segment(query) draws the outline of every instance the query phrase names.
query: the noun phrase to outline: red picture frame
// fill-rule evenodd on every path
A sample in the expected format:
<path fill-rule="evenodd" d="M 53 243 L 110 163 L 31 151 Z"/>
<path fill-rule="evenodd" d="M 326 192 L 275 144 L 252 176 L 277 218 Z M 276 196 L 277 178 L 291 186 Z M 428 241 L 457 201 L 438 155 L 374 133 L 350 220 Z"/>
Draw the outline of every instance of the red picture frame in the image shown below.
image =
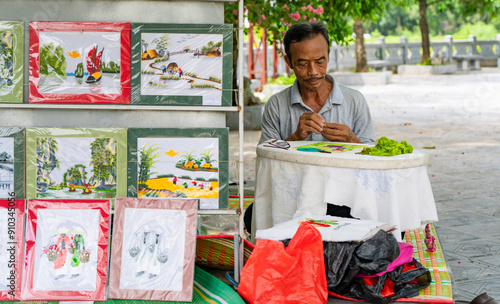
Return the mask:
<path fill-rule="evenodd" d="M 109 200 L 28 200 L 25 242 L 25 260 L 22 292 L 21 296 L 22 300 L 106 301 L 106 289 L 108 254 L 110 206 Z M 59 253 L 56 257 L 63 256 L 62 251 L 68 249 L 64 253 L 65 259 L 71 261 L 75 257 L 74 252 L 79 251 L 83 253 L 78 256 L 78 266 L 66 261 L 67 277 L 52 279 L 52 273 L 43 272 L 40 276 L 36 274 L 42 272 L 43 268 L 44 258 L 47 246 L 41 251 L 41 247 L 46 245 L 44 239 L 58 230 L 48 231 L 43 228 L 52 225 L 57 228 L 62 226 L 54 223 L 62 223 L 70 229 L 75 237 L 66 240 L 66 248 L 58 241 Z M 74 286 L 74 289 L 60 288 L 49 286 L 51 281 L 61 285 Z M 94 250 L 84 262 L 83 252 L 86 248 Z M 91 288 L 80 288 L 79 280 L 85 282 L 86 286 L 95 283 Z M 74 276 L 74 270 L 79 266 L 86 271 Z M 62 214 L 67 214 L 72 212 L 73 216 L 62 219 L 57 215 Z M 37 286 L 44 286 L 34 288 L 34 282 L 38 278 Z M 69 248 L 71 241 L 74 249 L 72 253 Z M 86 232 L 73 232 L 77 229 L 86 230 Z M 79 237 L 79 246 L 76 241 L 77 233 Z M 55 266 L 57 261 L 52 260 Z M 71 234 L 67 233 L 63 238 Z M 41 235 L 36 234 L 41 231 Z"/>
<path fill-rule="evenodd" d="M 29 61 L 29 103 L 82 103 L 105 104 L 130 104 L 130 86 L 131 44 L 130 23 L 92 22 L 30 22 L 29 30 L 30 34 Z M 41 36 L 49 32 L 71 38 L 71 33 L 98 36 L 98 33 L 115 33 L 119 34 L 120 45 L 118 51 L 115 42 L 110 50 L 105 46 L 96 44 L 94 54 L 95 64 L 99 67 L 98 71 L 100 76 L 97 80 L 93 78 L 93 82 L 88 84 L 90 69 L 86 73 L 86 81 L 76 80 L 76 72 L 72 75 L 64 68 L 57 70 L 44 68 L 44 73 L 51 73 L 50 77 L 41 77 L 40 48 L 45 46 L 40 40 Z M 50 56 L 64 57 L 64 62 L 74 62 L 75 57 L 82 62 L 82 74 L 89 68 L 90 52 L 86 51 L 79 51 L 75 49 L 64 49 L 60 46 L 52 45 L 55 49 Z M 106 51 L 109 55 L 112 49 L 115 55 L 119 54 L 120 58 L 119 65 L 113 61 L 114 69 L 118 68 L 118 72 L 112 68 L 101 69 L 103 62 L 105 67 Z M 46 84 L 58 79 L 71 79 L 67 76 L 73 77 L 71 83 L 67 82 L 62 86 L 56 83 Z M 113 76 L 111 81 L 108 76 L 120 72 L 120 77 Z M 80 50 L 84 47 L 93 48 L 88 44 L 79 46 Z M 119 87 L 109 86 L 111 82 L 114 86 L 119 82 Z M 43 67 L 48 66 L 44 63 L 50 61 L 45 58 Z M 64 86 L 69 90 L 60 90 Z M 55 41 L 64 39 L 52 39 Z M 59 53 L 57 47 L 61 47 Z M 101 42 L 107 40 L 103 38 Z"/>
<path fill-rule="evenodd" d="M 2 199 L 0 202 L 0 211 L 4 214 L 0 216 L 2 224 L 6 227 L 1 227 L 0 231 L 6 231 L 7 235 L 1 237 L 2 241 L 1 247 L 6 246 L 2 251 L 0 258 L 2 265 L 0 265 L 3 269 L 0 284 L 3 288 L 5 284 L 7 288 L 0 290 L 0 301 L 6 301 L 21 300 L 21 294 L 22 271 L 23 249 L 24 222 L 25 214 L 25 200 L 17 199 Z M 6 220 L 5 224 L 2 220 Z M 4 215 L 7 218 L 3 219 Z"/>

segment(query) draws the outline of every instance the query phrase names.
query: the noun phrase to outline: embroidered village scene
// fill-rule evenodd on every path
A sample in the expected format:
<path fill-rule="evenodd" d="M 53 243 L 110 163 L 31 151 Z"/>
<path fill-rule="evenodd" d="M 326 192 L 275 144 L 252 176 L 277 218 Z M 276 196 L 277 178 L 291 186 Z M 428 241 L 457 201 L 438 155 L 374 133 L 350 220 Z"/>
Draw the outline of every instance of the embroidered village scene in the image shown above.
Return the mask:
<path fill-rule="evenodd" d="M 141 58 L 141 95 L 198 96 L 222 97 L 222 35 L 212 34 L 189 34 L 141 33 L 141 40 L 142 51 Z"/>
<path fill-rule="evenodd" d="M 219 192 L 219 163 L 218 138 L 138 138 L 139 155 L 138 166 L 138 196 L 141 197 L 213 199 L 218 202 Z"/>
<path fill-rule="evenodd" d="M 11 197 L 10 193 L 14 192 L 14 138 L 4 137 L 6 138 L 0 138 L 0 198 L 7 198 Z"/>
<path fill-rule="evenodd" d="M 351 151 L 365 147 L 364 145 L 359 145 L 342 143 L 322 142 L 315 143 L 294 147 L 294 149 L 298 149 L 299 151 L 310 152 L 317 152 L 338 153 Z"/>
<path fill-rule="evenodd" d="M 37 168 L 36 189 L 37 198 L 52 198 L 107 199 L 116 197 L 117 181 L 117 169 L 116 138 L 56 138 L 48 137 L 36 139 Z"/>
<path fill-rule="evenodd" d="M 121 94 L 120 58 L 121 42 L 120 32 L 52 32 L 40 31 L 39 36 L 40 45 L 39 54 L 39 91 L 45 93 L 93 94 Z"/>

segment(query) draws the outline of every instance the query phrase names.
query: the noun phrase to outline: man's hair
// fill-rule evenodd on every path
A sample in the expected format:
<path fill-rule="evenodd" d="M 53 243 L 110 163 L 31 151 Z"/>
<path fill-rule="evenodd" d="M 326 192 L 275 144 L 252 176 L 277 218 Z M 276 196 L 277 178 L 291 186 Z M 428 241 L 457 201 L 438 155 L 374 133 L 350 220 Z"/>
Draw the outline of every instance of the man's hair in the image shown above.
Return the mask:
<path fill-rule="evenodd" d="M 290 44 L 300 42 L 307 39 L 311 39 L 315 37 L 320 34 L 324 37 L 330 50 L 330 45 L 328 31 L 324 24 L 321 22 L 314 22 L 312 23 L 302 22 L 294 24 L 289 28 L 284 37 L 285 54 L 291 58 L 290 49 Z"/>

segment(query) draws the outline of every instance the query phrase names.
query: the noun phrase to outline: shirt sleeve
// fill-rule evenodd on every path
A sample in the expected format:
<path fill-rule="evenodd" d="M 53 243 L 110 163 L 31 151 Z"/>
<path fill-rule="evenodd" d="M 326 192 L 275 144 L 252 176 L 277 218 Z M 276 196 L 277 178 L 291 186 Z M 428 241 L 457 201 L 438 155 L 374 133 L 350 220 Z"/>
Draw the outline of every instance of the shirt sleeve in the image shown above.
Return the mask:
<path fill-rule="evenodd" d="M 274 94 L 268 101 L 265 106 L 264 111 L 262 118 L 261 133 L 261 137 L 259 141 L 259 144 L 271 139 L 282 139 L 280 133 L 279 110 L 277 97 Z"/>
<path fill-rule="evenodd" d="M 360 93 L 360 99 L 358 104 L 359 108 L 356 114 L 356 119 L 353 131 L 360 141 L 365 144 L 373 144 L 376 139 L 376 135 L 368 105 L 364 97 Z"/>

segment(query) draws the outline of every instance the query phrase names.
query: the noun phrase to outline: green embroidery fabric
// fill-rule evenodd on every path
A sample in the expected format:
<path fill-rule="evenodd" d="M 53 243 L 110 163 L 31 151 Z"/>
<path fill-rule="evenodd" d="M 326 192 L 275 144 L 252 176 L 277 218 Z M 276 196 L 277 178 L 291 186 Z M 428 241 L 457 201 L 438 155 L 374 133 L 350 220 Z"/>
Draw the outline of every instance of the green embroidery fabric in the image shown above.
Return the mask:
<path fill-rule="evenodd" d="M 375 146 L 370 148 L 363 148 L 363 150 L 357 154 L 365 155 L 380 156 L 392 156 L 396 155 L 412 153 L 413 151 L 413 147 L 405 141 L 401 141 L 401 143 L 383 136 L 378 139 Z"/>

